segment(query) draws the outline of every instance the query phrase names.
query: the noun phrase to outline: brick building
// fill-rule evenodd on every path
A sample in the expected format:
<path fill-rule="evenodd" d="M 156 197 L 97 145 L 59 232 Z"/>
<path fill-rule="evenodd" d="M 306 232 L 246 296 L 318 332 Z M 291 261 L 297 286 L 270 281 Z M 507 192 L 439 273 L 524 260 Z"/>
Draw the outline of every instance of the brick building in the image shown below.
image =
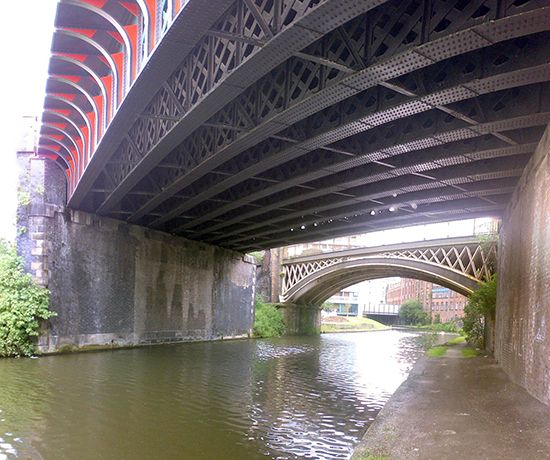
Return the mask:
<path fill-rule="evenodd" d="M 462 318 L 464 315 L 464 308 L 468 299 L 460 294 L 447 288 L 436 285 L 433 285 L 432 292 L 432 301 L 431 305 L 432 319 L 435 319 L 436 315 L 439 315 L 441 322 L 447 322 L 455 318 Z"/>
<path fill-rule="evenodd" d="M 465 297 L 449 289 L 429 282 L 418 280 L 402 278 L 398 281 L 387 286 L 386 297 L 386 303 L 401 305 L 407 300 L 416 299 L 423 305 L 424 309 L 431 317 L 433 322 L 438 314 L 441 322 L 447 322 L 456 318 L 460 318 L 464 316 L 464 310 L 467 300 Z"/>
<path fill-rule="evenodd" d="M 413 299 L 419 300 L 427 312 L 430 312 L 432 296 L 432 290 L 433 284 L 429 282 L 413 279 L 401 278 L 396 282 L 388 285 L 386 293 L 386 304 L 402 305 L 406 300 Z"/>

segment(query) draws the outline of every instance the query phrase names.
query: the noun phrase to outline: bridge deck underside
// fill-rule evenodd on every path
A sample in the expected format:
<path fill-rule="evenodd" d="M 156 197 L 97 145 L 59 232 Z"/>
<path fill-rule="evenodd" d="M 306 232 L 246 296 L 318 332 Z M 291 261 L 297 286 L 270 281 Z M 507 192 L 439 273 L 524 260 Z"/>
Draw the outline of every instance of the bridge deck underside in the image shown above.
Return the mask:
<path fill-rule="evenodd" d="M 128 108 L 132 100 L 147 99 L 142 111 L 116 114 L 96 152 L 75 185 L 68 205 L 241 251 L 273 247 L 386 228 L 453 219 L 501 215 L 550 118 L 550 0 L 499 0 L 289 1 L 236 0 L 221 14 L 187 55 L 169 58 L 169 41 L 157 47 L 158 60 L 174 67 L 167 80 L 154 86 L 155 68 L 146 65 L 137 80 L 149 93 L 128 92 Z M 56 108 L 56 93 L 71 91 L 70 80 L 54 78 L 49 81 L 49 108 Z M 93 18 L 60 15 L 61 26 L 86 29 Z M 42 128 L 42 138 L 68 144 L 70 133 L 60 137 L 52 123 Z M 56 75 L 72 72 L 71 62 L 51 60 Z M 130 129 L 121 129 L 117 116 L 134 120 Z M 69 43 L 56 36 L 53 47 L 69 47 Z M 168 33 L 176 35 L 180 26 L 177 18 Z M 61 13 L 70 2 L 61 2 Z M 184 9 L 200 2 L 191 0 Z"/>

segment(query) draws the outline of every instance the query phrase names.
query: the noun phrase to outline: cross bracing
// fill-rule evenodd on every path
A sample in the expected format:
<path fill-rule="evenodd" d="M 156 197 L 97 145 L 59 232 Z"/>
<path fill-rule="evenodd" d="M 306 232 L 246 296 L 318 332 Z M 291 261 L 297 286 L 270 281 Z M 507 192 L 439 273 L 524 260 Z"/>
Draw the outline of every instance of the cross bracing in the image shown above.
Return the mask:
<path fill-rule="evenodd" d="M 39 152 L 61 162 L 68 172 L 69 205 L 137 224 L 243 251 L 416 223 L 501 214 L 550 117 L 550 1 L 505 0 L 479 1 L 446 0 L 389 1 L 303 0 L 174 1 L 169 24 L 156 1 L 62 0 L 59 6 Z"/>

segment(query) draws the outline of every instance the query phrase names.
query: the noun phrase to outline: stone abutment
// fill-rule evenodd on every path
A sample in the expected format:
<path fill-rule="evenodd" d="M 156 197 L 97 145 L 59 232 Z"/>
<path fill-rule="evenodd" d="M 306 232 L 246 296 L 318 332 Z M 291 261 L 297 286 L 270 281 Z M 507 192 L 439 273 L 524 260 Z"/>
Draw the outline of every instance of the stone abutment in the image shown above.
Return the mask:
<path fill-rule="evenodd" d="M 50 308 L 58 314 L 45 325 L 39 341 L 41 352 L 96 346 L 124 346 L 193 340 L 209 340 L 250 335 L 252 327 L 255 284 L 255 262 L 250 258 L 240 253 L 193 241 L 103 217 L 66 208 L 65 173 L 52 161 L 36 157 L 32 152 L 19 152 L 18 157 L 20 179 L 17 224 L 17 246 L 26 268 L 38 282 L 48 287 L 51 293 Z"/>

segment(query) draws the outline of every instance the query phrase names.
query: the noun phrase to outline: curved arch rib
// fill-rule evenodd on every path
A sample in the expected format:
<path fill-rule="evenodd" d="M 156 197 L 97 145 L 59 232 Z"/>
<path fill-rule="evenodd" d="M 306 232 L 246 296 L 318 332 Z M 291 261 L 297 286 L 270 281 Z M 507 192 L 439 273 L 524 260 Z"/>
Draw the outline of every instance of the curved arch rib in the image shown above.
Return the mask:
<path fill-rule="evenodd" d="M 100 117 L 98 121 L 99 129 L 99 137 L 101 138 L 107 126 L 112 106 L 112 100 L 110 96 L 110 92 L 108 92 L 104 82 L 102 80 L 90 67 L 73 55 L 61 53 L 54 53 L 51 58 L 54 59 L 60 60 L 73 65 L 85 71 L 97 85 L 101 93 L 102 101 L 98 111 L 100 113 Z"/>
<path fill-rule="evenodd" d="M 83 153 L 81 148 L 72 136 L 67 133 L 64 129 L 51 122 L 43 122 L 42 127 L 58 132 L 71 142 L 77 154 L 75 166 L 77 175 L 81 174 L 83 163 Z"/>
<path fill-rule="evenodd" d="M 122 84 L 124 69 L 119 67 L 113 58 L 113 56 L 109 53 L 96 41 L 92 38 L 96 31 L 70 28 L 57 28 L 56 33 L 78 39 L 94 47 L 102 56 L 110 67 L 113 80 L 113 93 L 115 96 L 113 102 L 113 108 L 110 117 L 112 118 L 122 99 Z"/>
<path fill-rule="evenodd" d="M 45 134 L 41 134 L 39 138 L 52 142 L 63 149 L 67 153 L 65 157 L 65 161 L 69 164 L 70 180 L 70 187 L 73 188 L 75 187 L 77 178 L 77 173 L 76 169 L 77 165 L 77 161 L 68 146 L 67 146 L 60 140 L 50 135 Z M 47 147 L 41 144 L 39 148 L 45 148 Z M 61 152 L 58 152 L 58 155 L 61 155 Z"/>
<path fill-rule="evenodd" d="M 428 279 L 436 283 L 450 288 L 464 295 L 471 294 L 479 282 L 477 279 L 460 272 L 431 262 L 427 262 L 395 257 L 367 257 L 369 258 L 358 259 L 336 263 L 311 274 L 301 280 L 285 292 L 282 300 L 286 302 L 311 304 L 327 294 L 326 284 L 333 283 L 338 276 L 347 272 L 360 270 L 368 280 L 368 270 L 373 270 L 378 274 L 383 272 L 388 276 L 423 277 L 420 279 Z M 339 282 L 344 286 L 346 282 L 345 278 Z"/>
<path fill-rule="evenodd" d="M 90 150 L 94 147 L 93 130 L 90 121 L 83 110 L 76 104 L 71 100 L 67 97 L 71 95 L 55 94 L 46 94 L 46 101 L 49 99 L 65 104 L 69 106 L 69 112 L 72 110 L 79 114 L 86 127 L 87 142 L 85 142 L 86 162 L 93 152 Z M 52 109 L 53 112 L 60 113 Z"/>
<path fill-rule="evenodd" d="M 135 61 L 136 63 L 135 49 L 136 43 L 132 43 L 130 36 L 125 28 L 114 18 L 104 10 L 82 0 L 64 0 L 63 3 L 69 4 L 89 11 L 105 20 L 116 30 L 124 45 L 127 64 L 126 78 L 125 79 L 124 86 L 128 89 L 131 85 L 132 80 L 135 75 Z"/>
<path fill-rule="evenodd" d="M 87 140 L 84 135 L 80 127 L 68 116 L 64 114 L 54 110 L 45 109 L 43 113 L 45 115 L 47 115 L 61 119 L 62 121 L 70 124 L 75 130 L 77 132 L 82 144 L 82 149 L 81 162 L 84 163 L 87 159 Z"/>
<path fill-rule="evenodd" d="M 54 81 L 65 84 L 72 87 L 82 94 L 86 99 L 92 108 L 94 117 L 94 119 L 89 122 L 92 128 L 93 136 L 93 146 L 96 146 L 98 143 L 100 138 L 99 131 L 100 119 L 99 110 L 96 103 L 95 99 L 81 86 L 71 79 L 71 77 L 53 75 L 49 77 L 52 81 Z M 93 147 L 90 147 L 90 152 L 93 152 Z"/>

